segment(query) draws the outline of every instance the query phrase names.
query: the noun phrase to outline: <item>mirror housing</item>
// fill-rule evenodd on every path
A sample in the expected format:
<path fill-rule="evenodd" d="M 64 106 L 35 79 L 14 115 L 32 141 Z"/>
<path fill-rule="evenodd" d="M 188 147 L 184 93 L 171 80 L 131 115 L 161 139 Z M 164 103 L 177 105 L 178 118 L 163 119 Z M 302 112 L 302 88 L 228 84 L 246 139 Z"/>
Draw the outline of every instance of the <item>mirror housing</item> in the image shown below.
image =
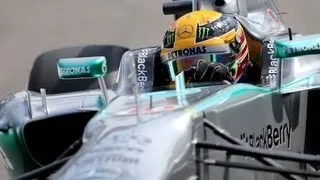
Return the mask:
<path fill-rule="evenodd" d="M 93 78 L 97 78 L 105 76 L 107 72 L 107 67 L 106 58 L 101 56 L 97 56 L 99 57 L 89 57 L 73 58 L 69 58 L 59 59 L 58 64 L 57 62 L 58 74 L 60 79 L 74 79 Z"/>
<path fill-rule="evenodd" d="M 109 101 L 107 88 L 106 85 L 104 77 L 106 75 L 107 71 L 107 61 L 105 57 L 101 56 L 97 56 L 95 57 L 89 57 L 71 58 L 67 58 L 59 59 L 58 63 L 57 64 L 58 75 L 60 79 L 66 80 L 71 79 L 84 79 L 97 78 L 106 104 Z"/>
<path fill-rule="evenodd" d="M 282 94 L 285 94 L 300 91 L 314 89 L 319 89 L 320 87 L 320 34 L 314 34 L 312 35 L 297 36 L 293 38 L 283 38 L 275 40 L 275 57 L 279 58 L 279 82 Z"/>
<path fill-rule="evenodd" d="M 297 37 L 292 40 L 288 39 L 283 39 L 275 40 L 275 56 L 282 59 L 287 58 L 302 56 L 307 55 L 313 55 L 320 54 L 320 34 L 312 34 L 314 35 L 309 35 L 301 36 Z"/>

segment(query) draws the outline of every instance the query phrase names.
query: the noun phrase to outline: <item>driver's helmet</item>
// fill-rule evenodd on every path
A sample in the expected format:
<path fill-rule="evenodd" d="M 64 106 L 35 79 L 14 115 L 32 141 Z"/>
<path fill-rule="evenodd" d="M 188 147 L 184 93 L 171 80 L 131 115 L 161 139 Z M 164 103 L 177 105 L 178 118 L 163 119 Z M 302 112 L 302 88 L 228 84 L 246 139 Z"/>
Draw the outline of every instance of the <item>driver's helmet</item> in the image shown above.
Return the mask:
<path fill-rule="evenodd" d="M 176 77 L 181 73 L 185 74 L 191 69 L 192 63 L 196 60 L 202 60 L 215 63 L 220 63 L 229 67 L 230 72 L 235 82 L 239 80 L 246 70 L 249 64 L 249 52 L 246 38 L 242 26 L 234 16 L 220 13 L 215 11 L 207 10 L 199 10 L 184 15 L 171 24 L 164 37 L 161 52 L 161 62 L 168 68 L 171 80 L 175 81 Z M 184 82 L 189 82 L 187 77 Z"/>

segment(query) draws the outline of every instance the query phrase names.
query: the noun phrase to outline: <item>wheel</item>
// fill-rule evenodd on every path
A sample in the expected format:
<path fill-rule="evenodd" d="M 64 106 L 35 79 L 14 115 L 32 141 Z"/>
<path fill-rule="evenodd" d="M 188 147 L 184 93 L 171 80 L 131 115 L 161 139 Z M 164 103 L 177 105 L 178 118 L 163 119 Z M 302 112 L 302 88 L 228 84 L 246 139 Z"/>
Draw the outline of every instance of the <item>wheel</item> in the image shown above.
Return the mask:
<path fill-rule="evenodd" d="M 107 62 L 108 72 L 105 78 L 107 86 L 108 87 L 112 86 L 115 82 L 117 74 L 118 69 L 122 55 L 129 49 L 125 47 L 109 45 L 90 45 L 84 46 L 71 47 L 56 49 L 43 53 L 37 57 L 30 72 L 28 86 L 28 90 L 38 92 L 40 92 L 40 88 L 45 88 L 47 93 L 50 94 L 70 92 L 93 89 L 99 89 L 99 82 L 95 79 L 86 79 L 64 80 L 59 79 L 57 69 L 57 63 L 60 58 L 72 58 L 79 57 L 100 56 L 104 56 L 107 58 Z"/>

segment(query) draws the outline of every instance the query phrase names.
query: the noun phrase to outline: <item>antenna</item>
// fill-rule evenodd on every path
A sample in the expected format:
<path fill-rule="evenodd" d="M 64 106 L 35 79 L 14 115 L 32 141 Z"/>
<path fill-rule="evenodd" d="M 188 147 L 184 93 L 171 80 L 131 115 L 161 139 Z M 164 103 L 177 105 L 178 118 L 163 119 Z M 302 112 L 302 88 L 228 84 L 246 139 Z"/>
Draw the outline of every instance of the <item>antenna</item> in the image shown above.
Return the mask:
<path fill-rule="evenodd" d="M 288 28 L 289 38 L 290 42 L 293 38 L 292 37 L 292 33 L 291 28 Z"/>

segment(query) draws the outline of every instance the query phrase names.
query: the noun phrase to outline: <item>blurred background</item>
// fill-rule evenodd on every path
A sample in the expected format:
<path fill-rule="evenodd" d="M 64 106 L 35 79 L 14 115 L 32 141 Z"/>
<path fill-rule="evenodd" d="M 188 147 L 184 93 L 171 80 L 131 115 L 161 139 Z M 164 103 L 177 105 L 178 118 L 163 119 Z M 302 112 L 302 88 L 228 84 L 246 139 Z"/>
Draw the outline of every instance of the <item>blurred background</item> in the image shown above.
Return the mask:
<path fill-rule="evenodd" d="M 36 56 L 45 51 L 55 48 L 77 45 L 92 44 L 113 44 L 126 46 L 130 48 L 152 45 L 160 45 L 165 31 L 172 20 L 172 16 L 166 16 L 162 15 L 162 0 L 96 0 L 92 1 L 86 0 L 57 0 L 53 1 L 43 0 L 30 0 L 26 1 L 16 0 L 0 0 L 0 99 L 11 92 L 23 90 L 26 86 L 30 69 Z M 293 31 L 304 34 L 320 32 L 320 27 L 318 23 L 320 0 L 277 0 L 281 12 L 287 12 L 283 17 L 287 26 L 292 27 Z M 0 179 L 7 179 L 2 163 L 0 163 Z"/>

